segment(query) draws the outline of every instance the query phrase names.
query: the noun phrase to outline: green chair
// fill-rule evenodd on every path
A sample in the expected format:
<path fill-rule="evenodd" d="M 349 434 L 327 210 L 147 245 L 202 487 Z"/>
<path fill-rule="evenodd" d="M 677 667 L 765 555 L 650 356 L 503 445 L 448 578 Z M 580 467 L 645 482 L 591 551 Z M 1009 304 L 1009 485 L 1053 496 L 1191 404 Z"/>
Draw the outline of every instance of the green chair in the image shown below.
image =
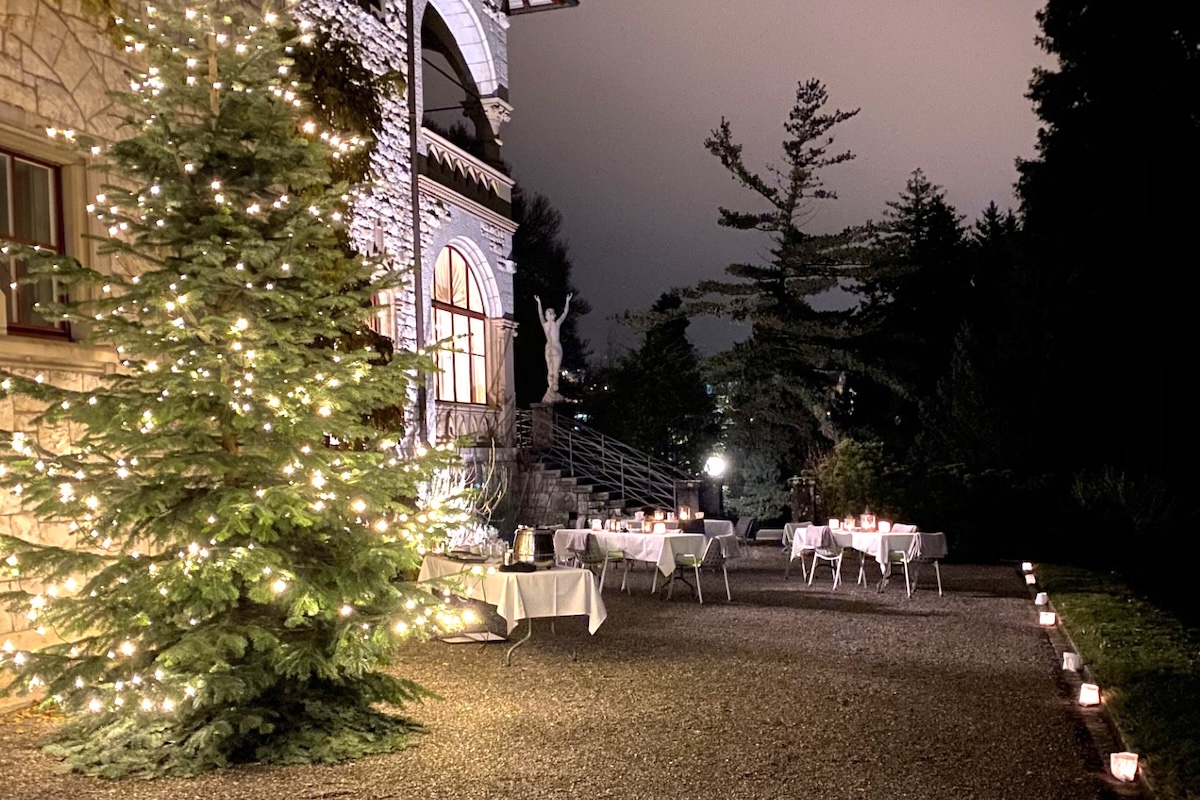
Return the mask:
<path fill-rule="evenodd" d="M 726 567 L 726 556 L 721 542 L 716 536 L 707 541 L 703 555 L 699 557 L 692 554 L 680 554 L 676 556 L 676 566 L 668 584 L 667 600 L 670 600 L 676 579 L 687 582 L 684 576 L 687 570 L 693 570 L 696 582 L 695 589 L 699 603 L 703 604 L 703 599 L 700 578 L 701 570 L 720 570 L 723 575 L 727 596 L 727 600 L 732 601 Z"/>
<path fill-rule="evenodd" d="M 603 548 L 595 534 L 589 533 L 586 538 L 586 544 L 584 549 L 574 551 L 576 559 L 581 566 L 595 572 L 599 566 L 598 581 L 599 592 L 603 591 L 608 564 L 624 564 L 621 591 L 627 591 L 626 585 L 630 561 L 621 550 L 607 550 Z"/>

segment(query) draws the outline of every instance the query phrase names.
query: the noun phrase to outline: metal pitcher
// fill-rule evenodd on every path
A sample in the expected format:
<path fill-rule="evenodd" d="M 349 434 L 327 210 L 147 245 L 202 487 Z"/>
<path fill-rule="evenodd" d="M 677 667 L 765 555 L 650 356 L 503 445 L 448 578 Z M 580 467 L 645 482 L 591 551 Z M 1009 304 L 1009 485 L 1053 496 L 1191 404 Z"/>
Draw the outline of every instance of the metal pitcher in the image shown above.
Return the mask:
<path fill-rule="evenodd" d="M 553 533 L 548 530 L 536 530 L 529 526 L 517 526 L 514 537 L 513 548 L 516 561 L 533 564 L 537 569 L 545 569 L 552 568 L 555 563 Z"/>

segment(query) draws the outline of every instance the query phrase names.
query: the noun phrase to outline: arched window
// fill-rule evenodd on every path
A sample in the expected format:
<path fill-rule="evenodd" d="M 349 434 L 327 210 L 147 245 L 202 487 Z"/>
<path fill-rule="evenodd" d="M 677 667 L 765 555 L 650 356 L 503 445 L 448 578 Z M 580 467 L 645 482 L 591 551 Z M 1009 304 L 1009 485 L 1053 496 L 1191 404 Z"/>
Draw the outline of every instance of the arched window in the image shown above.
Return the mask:
<path fill-rule="evenodd" d="M 486 404 L 486 327 L 483 298 L 478 285 L 463 254 L 452 246 L 447 246 L 439 253 L 436 264 L 433 299 L 434 333 L 437 340 L 450 339 L 453 350 L 441 350 L 438 355 L 437 399 L 450 402 Z"/>

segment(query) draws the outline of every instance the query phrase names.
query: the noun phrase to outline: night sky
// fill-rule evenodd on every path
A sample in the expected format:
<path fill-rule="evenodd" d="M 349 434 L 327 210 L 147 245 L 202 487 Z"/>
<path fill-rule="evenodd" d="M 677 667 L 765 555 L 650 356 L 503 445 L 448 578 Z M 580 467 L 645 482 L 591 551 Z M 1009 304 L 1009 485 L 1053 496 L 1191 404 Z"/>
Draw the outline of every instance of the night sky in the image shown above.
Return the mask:
<path fill-rule="evenodd" d="M 717 227 L 717 206 L 758 210 L 701 144 L 723 115 L 731 119 L 735 139 L 744 143 L 748 163 L 758 168 L 780 157 L 784 123 L 799 80 L 817 77 L 831 96 L 826 110 L 862 108 L 858 116 L 835 129 L 834 151 L 850 149 L 858 158 L 824 172 L 824 181 L 840 198 L 819 205 L 807 231 L 827 232 L 881 217 L 887 201 L 896 199 L 913 169 L 922 168 L 970 223 L 992 199 L 1002 208 L 1014 207 L 1015 158 L 1033 156 L 1038 121 L 1025 94 L 1033 68 L 1050 62 L 1036 44 L 1038 0 L 979 3 L 966 0 L 764 0 L 581 0 L 580 7 L 512 17 L 509 33 L 510 93 L 515 115 L 503 132 L 505 157 L 522 186 L 546 195 L 565 218 L 564 231 L 574 262 L 573 281 L 594 308 L 580 323 L 594 355 L 604 356 L 623 340 L 608 318 L 626 309 L 646 309 L 662 291 L 720 275 L 726 263 L 766 254 L 766 236 Z M 727 345 L 741 333 L 728 323 L 711 319 L 692 326 L 693 339 L 707 354 Z"/>

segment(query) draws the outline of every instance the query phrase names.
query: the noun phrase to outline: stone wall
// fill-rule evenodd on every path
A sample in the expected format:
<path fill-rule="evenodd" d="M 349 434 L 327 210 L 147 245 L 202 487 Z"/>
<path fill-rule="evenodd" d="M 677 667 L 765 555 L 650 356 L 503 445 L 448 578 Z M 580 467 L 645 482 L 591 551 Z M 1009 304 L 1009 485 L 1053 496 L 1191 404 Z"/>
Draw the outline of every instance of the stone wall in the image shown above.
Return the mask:
<path fill-rule="evenodd" d="M 108 115 L 114 104 L 107 92 L 127 85 L 125 54 L 117 50 L 98 25 L 96 17 L 83 9 L 80 0 L 62 0 L 53 4 L 41 0 L 0 0 L 0 113 L 10 121 L 35 127 L 48 125 L 88 132 L 105 139 L 114 139 L 117 134 L 116 119 Z"/>

